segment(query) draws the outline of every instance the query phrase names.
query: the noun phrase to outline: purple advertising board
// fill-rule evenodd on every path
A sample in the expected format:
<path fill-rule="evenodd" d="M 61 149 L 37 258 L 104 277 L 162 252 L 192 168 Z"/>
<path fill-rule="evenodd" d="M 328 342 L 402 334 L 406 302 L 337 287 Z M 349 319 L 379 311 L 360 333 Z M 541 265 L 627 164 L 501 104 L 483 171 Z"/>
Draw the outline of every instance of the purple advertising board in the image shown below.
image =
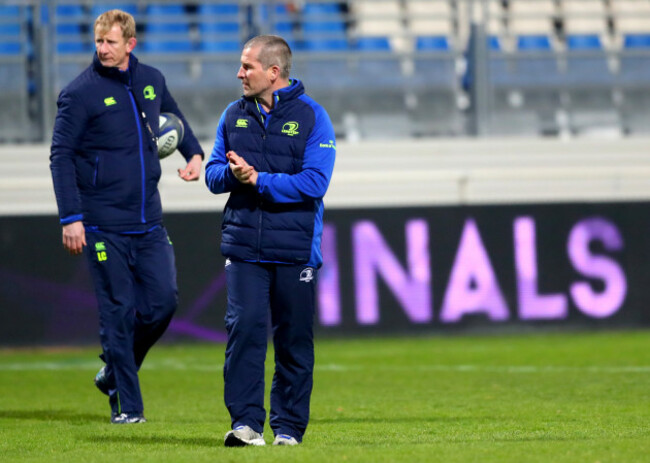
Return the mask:
<path fill-rule="evenodd" d="M 650 286 L 650 203 L 631 203 L 593 203 L 350 209 L 326 211 L 322 246 L 324 263 L 318 274 L 316 333 L 321 336 L 522 331 L 534 329 L 600 329 L 646 327 L 650 324 L 650 310 L 646 295 Z M 98 335 L 96 305 L 84 258 L 72 258 L 62 251 L 59 226 L 55 217 L 1 217 L 0 222 L 0 345 L 40 345 L 97 343 Z M 225 340 L 223 325 L 226 296 L 223 258 L 219 252 L 221 214 L 215 213 L 167 214 L 164 219 L 176 251 L 181 306 L 163 340 L 170 342 L 196 340 L 220 342 Z"/>

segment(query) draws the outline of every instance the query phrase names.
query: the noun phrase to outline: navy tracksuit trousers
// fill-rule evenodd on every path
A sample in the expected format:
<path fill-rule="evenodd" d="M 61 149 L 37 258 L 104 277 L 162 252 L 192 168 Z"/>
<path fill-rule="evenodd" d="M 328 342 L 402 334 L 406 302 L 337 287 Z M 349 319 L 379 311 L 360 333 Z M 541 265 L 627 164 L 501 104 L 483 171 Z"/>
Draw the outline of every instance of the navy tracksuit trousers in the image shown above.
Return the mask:
<path fill-rule="evenodd" d="M 143 404 L 138 376 L 138 371 L 149 349 L 165 331 L 178 304 L 174 250 L 163 226 L 142 234 L 120 234 L 105 232 L 91 232 L 86 234 L 87 244 L 86 250 L 99 307 L 100 339 L 103 351 L 101 357 L 106 363 L 106 375 L 110 386 L 109 400 L 113 413 L 143 413 Z"/>
<path fill-rule="evenodd" d="M 312 392 L 314 359 L 313 326 L 315 307 L 316 270 L 302 265 L 293 265 L 254 263 L 226 260 L 226 269 L 228 297 L 225 321 L 228 337 L 224 368 L 224 399 L 231 416 L 232 426 L 247 425 L 257 432 L 263 431 L 266 414 L 264 407 L 265 382 L 264 377 L 268 337 L 268 321 L 270 316 L 275 354 L 275 369 L 271 390 L 269 423 L 275 435 L 288 434 L 301 441 L 309 420 L 310 397 Z"/>

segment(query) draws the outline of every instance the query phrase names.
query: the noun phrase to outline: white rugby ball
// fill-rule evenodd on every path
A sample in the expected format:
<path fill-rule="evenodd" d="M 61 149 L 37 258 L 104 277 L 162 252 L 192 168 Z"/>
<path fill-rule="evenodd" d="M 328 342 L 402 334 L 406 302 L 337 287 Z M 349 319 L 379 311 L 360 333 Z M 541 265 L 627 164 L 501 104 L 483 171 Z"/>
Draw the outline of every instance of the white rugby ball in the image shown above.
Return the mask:
<path fill-rule="evenodd" d="M 172 113 L 161 113 L 159 118 L 158 152 L 160 160 L 161 159 L 165 158 L 173 153 L 177 149 L 178 145 L 182 142 L 184 134 L 184 126 L 182 120 Z"/>

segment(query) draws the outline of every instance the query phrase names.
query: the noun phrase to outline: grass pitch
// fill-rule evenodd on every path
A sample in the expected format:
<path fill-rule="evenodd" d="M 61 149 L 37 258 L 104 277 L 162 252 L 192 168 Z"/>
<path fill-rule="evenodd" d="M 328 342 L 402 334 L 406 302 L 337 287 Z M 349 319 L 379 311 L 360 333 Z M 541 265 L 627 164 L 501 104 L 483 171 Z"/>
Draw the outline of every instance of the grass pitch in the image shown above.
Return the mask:
<path fill-rule="evenodd" d="M 155 346 L 140 373 L 148 424 L 123 426 L 110 425 L 107 398 L 94 388 L 92 378 L 101 365 L 97 348 L 68 350 L 0 350 L 0 461 L 7 462 L 294 462 L 646 462 L 650 453 L 650 331 L 631 332 L 585 333 L 345 340 L 317 340 L 315 381 L 311 422 L 301 447 L 223 448 L 223 436 L 229 428 L 229 418 L 222 399 L 224 345 Z M 267 365 L 267 391 L 272 373 L 272 354 L 269 350 Z M 268 444 L 273 438 L 269 428 L 264 431 Z"/>

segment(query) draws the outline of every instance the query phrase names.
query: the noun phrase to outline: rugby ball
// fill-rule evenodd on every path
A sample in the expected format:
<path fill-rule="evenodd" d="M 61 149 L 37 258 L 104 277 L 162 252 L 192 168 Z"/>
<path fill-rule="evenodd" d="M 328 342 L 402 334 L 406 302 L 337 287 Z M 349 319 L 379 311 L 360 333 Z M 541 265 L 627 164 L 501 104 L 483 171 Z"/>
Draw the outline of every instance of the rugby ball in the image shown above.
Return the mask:
<path fill-rule="evenodd" d="M 170 155 L 177 149 L 178 145 L 182 142 L 184 134 L 184 126 L 182 120 L 173 113 L 161 113 L 159 117 L 159 133 L 157 142 L 159 158 L 162 159 Z"/>

